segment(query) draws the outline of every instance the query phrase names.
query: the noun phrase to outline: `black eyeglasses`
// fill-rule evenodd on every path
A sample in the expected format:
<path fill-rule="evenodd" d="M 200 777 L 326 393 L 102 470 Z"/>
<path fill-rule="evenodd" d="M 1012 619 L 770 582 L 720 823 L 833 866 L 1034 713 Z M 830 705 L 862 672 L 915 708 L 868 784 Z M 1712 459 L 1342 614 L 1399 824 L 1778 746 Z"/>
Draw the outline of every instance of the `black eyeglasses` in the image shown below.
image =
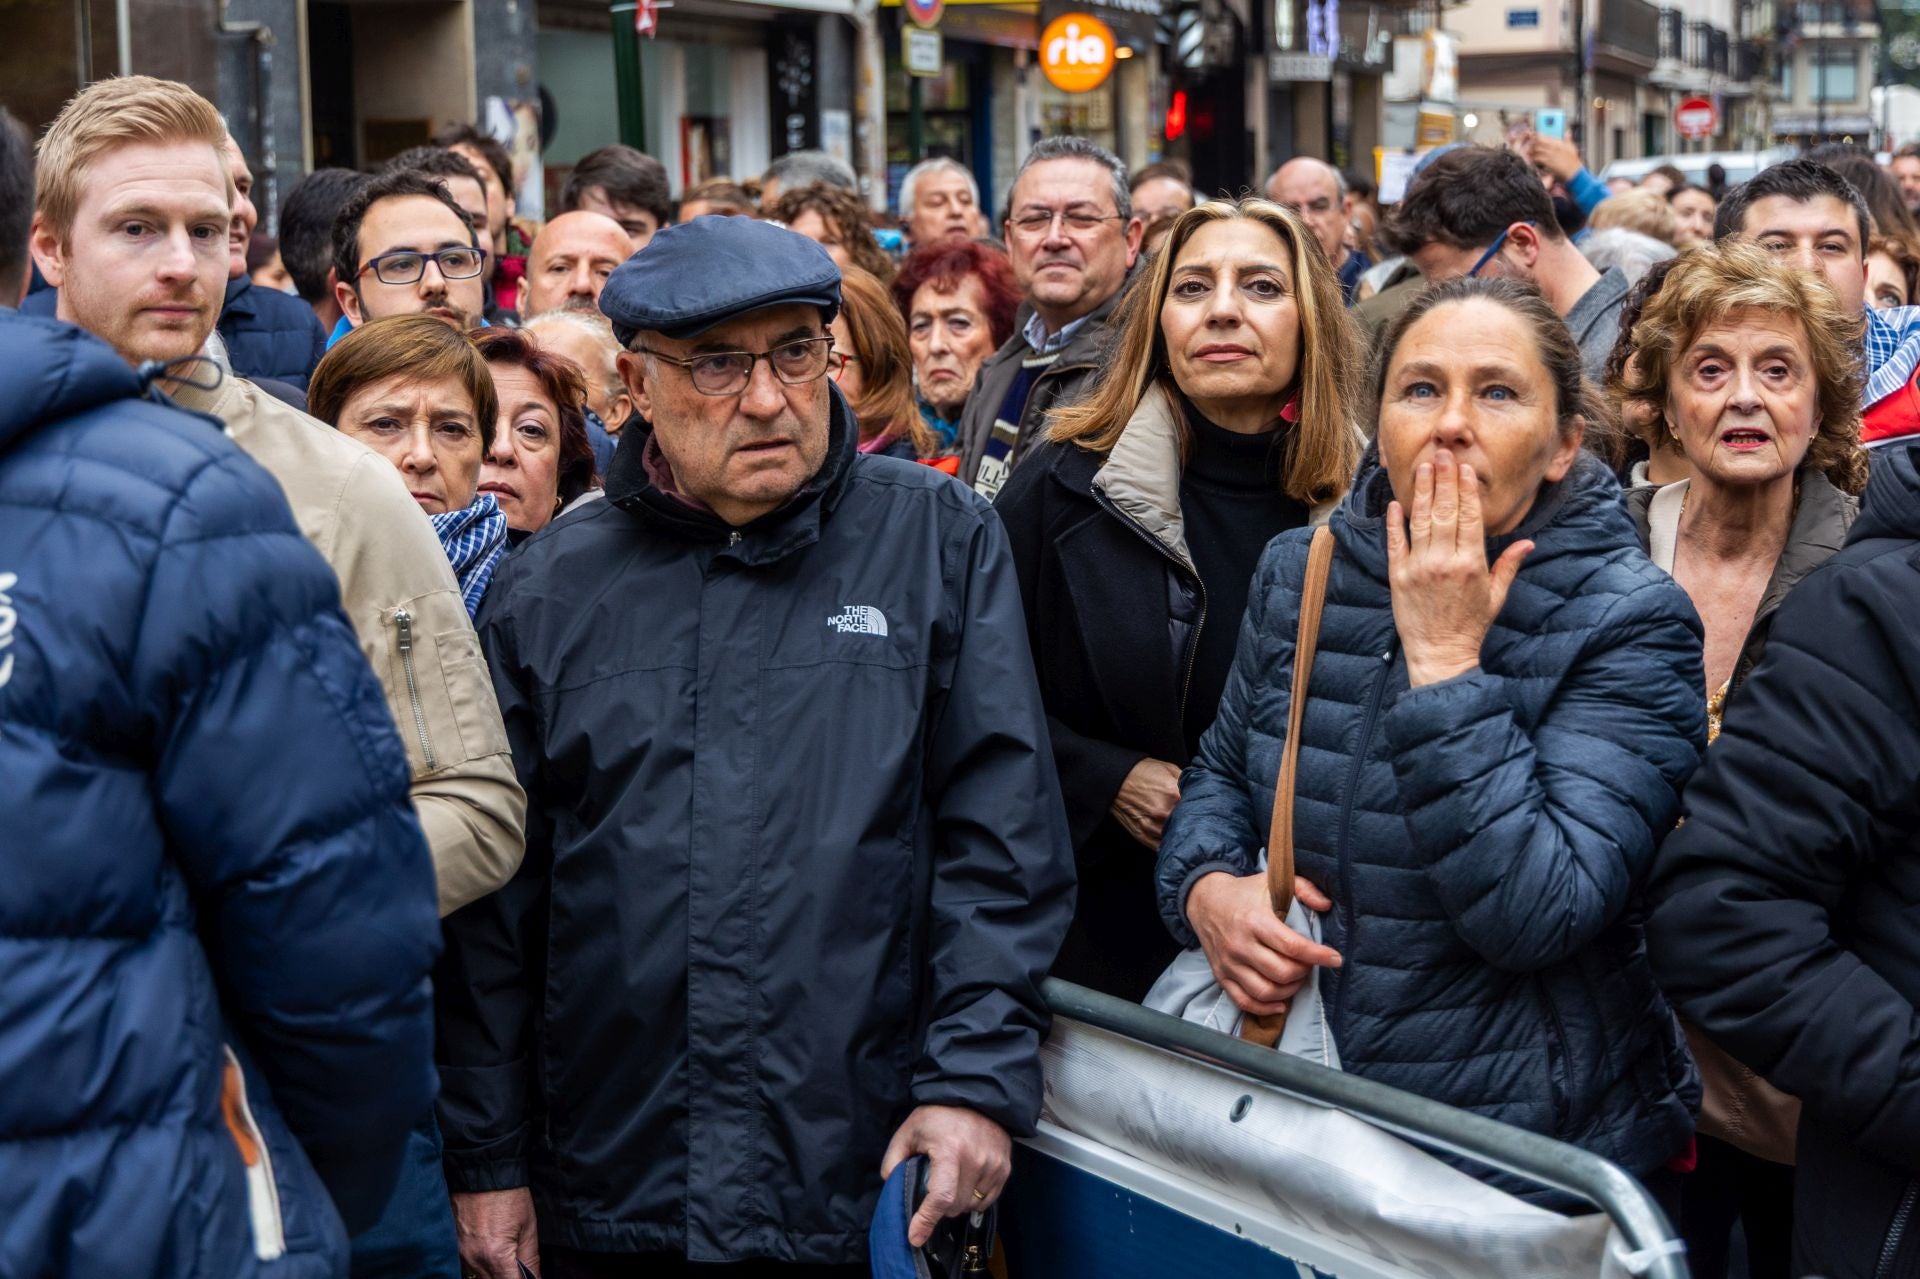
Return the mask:
<path fill-rule="evenodd" d="M 379 282 L 390 285 L 410 285 L 423 278 L 428 260 L 435 262 L 443 278 L 451 280 L 473 278 L 482 272 L 485 257 L 478 248 L 454 246 L 427 253 L 409 250 L 400 250 L 380 255 L 368 260 L 358 274 L 362 276 L 371 271 Z"/>
<path fill-rule="evenodd" d="M 739 395 L 753 379 L 753 366 L 764 359 L 775 377 L 790 386 L 798 386 L 814 380 L 827 371 L 827 364 L 833 353 L 833 339 L 828 336 L 783 343 L 769 351 L 716 351 L 710 355 L 696 355 L 690 360 L 680 360 L 643 346 L 633 347 L 636 351 L 686 370 L 695 390 L 704 395 Z"/>

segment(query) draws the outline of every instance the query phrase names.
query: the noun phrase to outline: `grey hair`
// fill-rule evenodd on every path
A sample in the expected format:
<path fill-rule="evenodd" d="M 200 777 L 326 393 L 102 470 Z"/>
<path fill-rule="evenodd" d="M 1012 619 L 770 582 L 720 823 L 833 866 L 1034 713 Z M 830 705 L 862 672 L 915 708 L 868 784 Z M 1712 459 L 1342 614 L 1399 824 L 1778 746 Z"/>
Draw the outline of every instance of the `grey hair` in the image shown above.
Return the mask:
<path fill-rule="evenodd" d="M 777 182 L 782 192 L 817 182 L 822 182 L 849 190 L 857 190 L 857 179 L 850 166 L 825 151 L 815 149 L 789 152 L 774 160 L 765 173 L 766 179 Z"/>
<path fill-rule="evenodd" d="M 1077 159 L 1091 161 L 1107 169 L 1110 176 L 1116 211 L 1124 221 L 1132 218 L 1132 208 L 1128 169 L 1126 163 L 1110 151 L 1085 138 L 1071 135 L 1045 137 L 1032 147 L 1019 167 L 1014 180 L 1015 187 L 1028 170 L 1040 163 L 1064 159 Z"/>
<path fill-rule="evenodd" d="M 1678 253 L 1674 247 L 1652 237 L 1625 227 L 1611 227 L 1591 232 L 1581 247 L 1589 262 L 1602 273 L 1617 265 L 1625 275 L 1629 285 L 1637 283 L 1655 264 L 1675 257 Z"/>
<path fill-rule="evenodd" d="M 979 204 L 979 193 L 977 181 L 971 171 L 957 161 L 947 157 L 937 157 L 922 161 L 909 169 L 902 178 L 899 190 L 899 204 L 900 216 L 903 220 L 911 217 L 915 208 L 917 185 L 921 178 L 937 173 L 950 171 L 958 173 L 965 178 L 975 204 Z"/>
<path fill-rule="evenodd" d="M 555 325 L 563 325 L 579 329 L 593 335 L 604 348 L 610 365 L 622 348 L 613 332 L 611 323 L 603 315 L 562 308 L 556 308 L 525 319 L 520 328 L 531 334 L 540 328 Z"/>

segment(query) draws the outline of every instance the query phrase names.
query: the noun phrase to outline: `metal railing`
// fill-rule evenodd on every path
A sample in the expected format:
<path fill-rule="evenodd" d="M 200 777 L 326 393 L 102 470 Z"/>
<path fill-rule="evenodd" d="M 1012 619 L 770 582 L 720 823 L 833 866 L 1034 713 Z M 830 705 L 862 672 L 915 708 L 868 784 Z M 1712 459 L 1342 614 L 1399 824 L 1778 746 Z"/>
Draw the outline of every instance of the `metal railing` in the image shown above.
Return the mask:
<path fill-rule="evenodd" d="M 1644 1273 L 1654 1279 L 1689 1279 L 1684 1256 L 1672 1248 L 1676 1235 L 1657 1203 L 1637 1181 L 1613 1163 L 1576 1147 L 1403 1091 L 1249 1043 L 1109 995 L 1050 978 L 1042 989 L 1052 1012 L 1134 1040 L 1223 1067 L 1306 1103 L 1338 1110 L 1420 1145 L 1470 1159 L 1568 1193 L 1594 1205 L 1612 1220 L 1628 1248 L 1651 1259 Z"/>

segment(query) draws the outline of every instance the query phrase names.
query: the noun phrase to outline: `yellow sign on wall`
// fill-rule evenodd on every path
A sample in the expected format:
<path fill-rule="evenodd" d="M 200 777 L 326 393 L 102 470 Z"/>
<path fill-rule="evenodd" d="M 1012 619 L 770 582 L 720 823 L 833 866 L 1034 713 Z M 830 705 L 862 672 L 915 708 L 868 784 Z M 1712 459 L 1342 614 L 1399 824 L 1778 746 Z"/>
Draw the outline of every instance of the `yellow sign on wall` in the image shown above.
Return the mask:
<path fill-rule="evenodd" d="M 1090 14 L 1071 12 L 1055 18 L 1040 34 L 1040 60 L 1043 73 L 1048 81 L 1063 92 L 1078 93 L 1096 89 L 1106 81 L 1115 64 L 1115 41 L 1109 26 Z"/>

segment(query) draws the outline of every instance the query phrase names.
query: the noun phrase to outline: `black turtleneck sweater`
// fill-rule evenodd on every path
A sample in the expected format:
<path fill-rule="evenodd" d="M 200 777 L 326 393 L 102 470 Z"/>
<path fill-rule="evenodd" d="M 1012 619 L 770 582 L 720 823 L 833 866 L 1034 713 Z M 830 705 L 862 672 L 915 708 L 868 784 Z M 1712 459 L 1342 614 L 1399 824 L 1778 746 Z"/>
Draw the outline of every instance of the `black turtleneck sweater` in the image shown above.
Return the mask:
<path fill-rule="evenodd" d="M 1254 573 L 1267 542 L 1282 532 L 1307 525 L 1311 510 L 1284 492 L 1279 480 L 1287 425 L 1276 432 L 1250 437 L 1211 424 L 1189 404 L 1183 406 L 1191 434 L 1191 449 L 1181 476 L 1180 498 L 1188 546 L 1206 592 L 1207 613 L 1199 634 L 1183 727 L 1190 750 L 1197 750 L 1199 738 L 1214 718 L 1231 667 Z"/>

